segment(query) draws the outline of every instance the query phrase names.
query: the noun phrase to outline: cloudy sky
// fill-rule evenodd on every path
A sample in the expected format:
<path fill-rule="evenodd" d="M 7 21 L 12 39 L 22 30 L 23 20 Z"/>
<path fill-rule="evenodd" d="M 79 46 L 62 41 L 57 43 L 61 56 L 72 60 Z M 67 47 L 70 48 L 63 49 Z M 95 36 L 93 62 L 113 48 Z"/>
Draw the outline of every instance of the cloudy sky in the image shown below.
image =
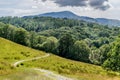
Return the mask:
<path fill-rule="evenodd" d="M 95 17 L 100 18 L 104 18 L 119 19 L 120 21 L 120 0 L 0 0 L 0 16 L 18 16 L 33 15 L 40 14 L 48 12 L 53 12 L 64 11 L 68 10 L 67 11 L 75 12 L 74 13 L 81 16 L 87 16 L 97 18 Z"/>

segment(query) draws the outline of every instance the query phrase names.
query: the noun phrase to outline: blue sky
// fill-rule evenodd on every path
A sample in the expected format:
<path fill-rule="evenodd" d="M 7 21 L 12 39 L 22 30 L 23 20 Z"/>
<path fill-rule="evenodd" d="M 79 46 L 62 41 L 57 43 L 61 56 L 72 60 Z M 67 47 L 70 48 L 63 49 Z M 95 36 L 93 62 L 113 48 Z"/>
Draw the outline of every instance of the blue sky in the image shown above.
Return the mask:
<path fill-rule="evenodd" d="M 0 0 L 0 16 L 21 16 L 32 15 L 44 13 L 49 12 L 65 11 L 65 10 L 74 12 L 76 14 L 81 16 L 85 16 L 101 18 L 101 17 L 114 19 L 119 19 L 120 21 L 120 0 Z"/>

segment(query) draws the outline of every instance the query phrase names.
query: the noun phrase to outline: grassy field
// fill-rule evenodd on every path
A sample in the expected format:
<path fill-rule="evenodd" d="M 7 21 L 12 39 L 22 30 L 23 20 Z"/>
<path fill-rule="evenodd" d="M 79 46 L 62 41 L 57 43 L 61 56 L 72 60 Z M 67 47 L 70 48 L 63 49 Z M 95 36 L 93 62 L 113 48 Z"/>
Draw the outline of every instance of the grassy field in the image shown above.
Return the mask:
<path fill-rule="evenodd" d="M 22 65 L 16 68 L 14 68 L 12 64 L 15 62 L 20 60 L 33 58 L 38 56 L 42 56 L 45 55 L 45 52 L 40 51 L 29 48 L 12 42 L 8 40 L 1 38 L 0 39 L 0 80 L 32 80 L 30 79 L 39 80 L 51 80 L 42 75 L 42 73 L 32 70 L 30 69 L 33 68 L 40 68 L 48 70 L 53 71 L 56 73 L 63 75 L 65 75 L 69 77 L 77 78 L 79 80 L 120 80 L 120 76 L 115 76 L 120 74 L 113 72 L 108 72 L 104 70 L 99 66 L 94 65 L 81 62 L 69 60 L 69 59 L 62 58 L 58 56 L 51 54 L 49 57 L 40 59 L 38 60 L 34 60 L 27 62 L 22 63 Z"/>
<path fill-rule="evenodd" d="M 25 67 L 29 67 L 33 66 L 31 67 L 35 66 L 33 67 L 41 68 L 57 72 L 58 73 L 63 75 L 67 75 L 77 78 L 78 80 L 82 80 L 80 79 L 85 80 L 120 80 L 120 77 L 118 76 L 114 76 L 118 74 L 119 73 L 112 72 L 108 72 L 104 70 L 99 66 L 94 65 L 81 62 L 69 60 L 69 59 L 62 58 L 58 56 L 54 55 L 51 55 L 51 56 L 47 58 L 34 61 L 32 61 L 29 63 L 25 62 L 24 65 Z"/>
<path fill-rule="evenodd" d="M 5 74 L 12 73 L 10 72 L 14 71 L 14 69 L 12 64 L 17 61 L 25 59 L 34 58 L 32 57 L 40 56 L 44 55 L 44 52 L 35 50 L 21 45 L 17 44 L 5 39 L 1 38 L 0 39 L 0 75 Z"/>
<path fill-rule="evenodd" d="M 40 72 L 33 70 L 32 70 L 29 68 L 24 69 L 26 68 L 19 68 L 16 70 L 17 71 L 11 74 L 3 75 L 0 76 L 0 80 L 53 80 L 51 78 L 44 76 L 44 74 Z"/>

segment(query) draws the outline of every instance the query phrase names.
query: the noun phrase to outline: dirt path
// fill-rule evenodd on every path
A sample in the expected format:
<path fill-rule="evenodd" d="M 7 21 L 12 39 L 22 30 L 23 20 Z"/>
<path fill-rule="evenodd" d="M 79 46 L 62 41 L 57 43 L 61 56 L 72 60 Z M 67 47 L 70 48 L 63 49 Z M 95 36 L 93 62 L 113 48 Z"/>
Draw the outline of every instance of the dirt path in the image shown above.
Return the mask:
<path fill-rule="evenodd" d="M 33 69 L 44 73 L 45 73 L 45 76 L 51 78 L 55 80 L 74 80 L 72 79 L 58 74 L 56 74 L 48 70 L 41 69 L 35 68 Z"/>
<path fill-rule="evenodd" d="M 39 59 L 49 57 L 50 55 L 51 54 L 46 54 L 48 55 L 43 56 L 30 59 L 25 60 L 21 60 L 14 63 L 13 66 L 16 67 L 17 67 L 17 65 L 21 64 L 19 63 L 30 61 Z"/>
<path fill-rule="evenodd" d="M 43 74 L 47 77 L 48 77 L 54 80 L 73 80 L 75 79 L 68 78 L 64 76 L 57 74 L 56 74 L 51 71 L 37 68 L 34 68 L 34 70 L 39 71 L 46 74 Z M 14 63 L 13 66 L 16 67 L 20 64 L 24 62 L 31 61 L 31 60 L 35 60 L 48 57 L 50 56 L 50 54 L 46 54 L 45 56 L 38 57 L 30 59 L 25 60 L 21 60 L 17 62 Z"/>

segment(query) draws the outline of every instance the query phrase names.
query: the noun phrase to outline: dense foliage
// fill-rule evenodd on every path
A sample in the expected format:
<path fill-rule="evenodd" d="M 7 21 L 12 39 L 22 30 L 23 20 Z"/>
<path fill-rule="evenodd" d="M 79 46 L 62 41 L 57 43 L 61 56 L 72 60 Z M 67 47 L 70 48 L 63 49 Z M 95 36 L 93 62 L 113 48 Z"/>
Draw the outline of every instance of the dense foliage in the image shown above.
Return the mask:
<path fill-rule="evenodd" d="M 119 41 L 114 44 L 110 44 L 117 38 L 120 33 L 120 28 L 118 27 L 114 27 L 110 28 L 106 25 L 101 25 L 94 23 L 90 23 L 82 21 L 64 18 L 62 19 L 58 18 L 44 17 L 34 17 L 30 18 L 10 17 L 1 17 L 0 20 L 1 21 L 0 26 L 0 37 L 2 37 L 13 41 L 20 44 L 31 47 L 36 49 L 43 50 L 47 52 L 50 52 L 58 55 L 64 57 L 80 61 L 87 62 L 99 65 L 103 65 L 104 68 L 109 69 L 116 71 L 120 70 L 118 67 L 119 67 L 119 46 L 120 42 Z M 112 68 L 111 66 L 112 64 Z"/>
<path fill-rule="evenodd" d="M 0 23 L 1 22 L 8 24 L 8 23 L 13 25 L 17 27 L 21 27 L 27 30 L 28 31 L 34 31 L 41 35 L 48 36 L 53 36 L 57 38 L 60 38 L 61 36 L 61 34 L 67 33 L 72 35 L 74 39 L 80 40 L 84 39 L 89 38 L 93 40 L 98 40 L 98 41 L 94 42 L 95 45 L 99 47 L 100 46 L 101 46 L 100 42 L 99 41 L 99 38 L 109 38 L 111 42 L 113 40 L 114 36 L 118 36 L 116 35 L 120 34 L 120 28 L 115 27 L 111 28 L 110 28 L 107 26 L 101 25 L 94 23 L 90 23 L 82 21 L 70 19 L 65 18 L 63 19 L 58 18 L 44 17 L 38 17 L 28 18 L 12 17 L 1 17 L 0 19 Z"/>
<path fill-rule="evenodd" d="M 103 67 L 108 70 L 119 71 L 120 71 L 120 39 L 119 39 L 115 41 L 112 46 L 111 50 L 108 52 L 106 61 L 104 62 Z"/>
<path fill-rule="evenodd" d="M 70 53 L 71 53 L 72 46 L 74 43 L 74 41 L 71 35 L 70 34 L 66 34 L 60 38 L 59 43 L 59 48 L 58 46 L 59 51 L 59 55 L 65 57 L 70 57 Z"/>
<path fill-rule="evenodd" d="M 91 53 L 90 49 L 87 44 L 83 41 L 76 41 L 73 46 L 72 51 L 72 57 L 71 58 L 81 61 L 85 62 L 89 62 L 89 54 Z"/>

